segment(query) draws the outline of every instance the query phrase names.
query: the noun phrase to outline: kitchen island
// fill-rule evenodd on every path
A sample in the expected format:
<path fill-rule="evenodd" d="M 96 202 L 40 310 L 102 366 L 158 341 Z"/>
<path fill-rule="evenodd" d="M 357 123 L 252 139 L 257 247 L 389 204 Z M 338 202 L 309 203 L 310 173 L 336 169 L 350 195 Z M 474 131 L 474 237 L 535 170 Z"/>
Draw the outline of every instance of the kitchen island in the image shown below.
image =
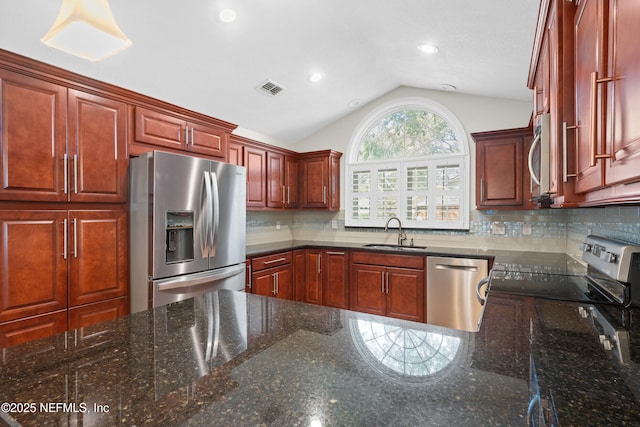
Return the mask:
<path fill-rule="evenodd" d="M 588 322 L 577 315 L 579 304 L 504 294 L 489 295 L 481 329 L 474 333 L 232 291 L 218 292 L 4 350 L 0 376 L 0 399 L 4 404 L 0 419 L 8 425 L 229 425 L 326 426 L 367 425 L 460 425 L 469 426 L 526 425 L 528 416 L 537 409 L 536 391 L 538 383 L 552 391 L 555 405 L 560 425 L 640 425 L 639 378 L 629 366 L 622 366 L 597 345 L 597 334 Z"/>

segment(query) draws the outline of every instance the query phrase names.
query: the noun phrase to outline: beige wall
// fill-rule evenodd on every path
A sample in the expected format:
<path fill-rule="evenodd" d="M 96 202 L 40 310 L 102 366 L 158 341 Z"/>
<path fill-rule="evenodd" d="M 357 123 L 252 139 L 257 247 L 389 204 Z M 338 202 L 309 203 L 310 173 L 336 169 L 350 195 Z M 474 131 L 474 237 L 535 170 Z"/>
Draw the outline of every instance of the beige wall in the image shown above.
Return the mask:
<path fill-rule="evenodd" d="M 372 111 L 383 104 L 400 98 L 411 97 L 423 97 L 438 102 L 450 110 L 459 120 L 467 133 L 469 141 L 471 157 L 470 161 L 472 182 L 470 195 L 471 201 L 471 207 L 475 206 L 474 182 L 475 172 L 475 145 L 470 134 L 476 132 L 514 128 L 527 126 L 531 116 L 533 107 L 532 102 L 515 101 L 502 99 L 467 95 L 449 92 L 405 87 L 401 87 L 367 104 L 350 114 L 294 145 L 292 149 L 301 152 L 327 149 L 331 148 L 346 154 L 349 141 L 361 121 Z M 341 161 L 341 171 L 345 170 L 345 156 Z M 344 172 L 341 176 L 341 188 L 344 189 Z M 341 194 L 341 206 L 344 206 L 344 190 Z"/>

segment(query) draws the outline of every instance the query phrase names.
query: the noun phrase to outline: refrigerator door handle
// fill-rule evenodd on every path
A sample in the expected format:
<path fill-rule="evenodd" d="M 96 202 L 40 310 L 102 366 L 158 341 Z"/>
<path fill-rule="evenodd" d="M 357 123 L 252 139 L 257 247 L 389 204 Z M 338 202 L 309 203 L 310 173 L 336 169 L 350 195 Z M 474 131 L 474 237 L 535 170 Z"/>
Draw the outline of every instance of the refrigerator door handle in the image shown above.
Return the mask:
<path fill-rule="evenodd" d="M 204 284 L 208 284 L 220 280 L 245 272 L 245 264 L 240 264 L 213 271 L 209 271 L 154 281 L 158 291 L 172 291 Z"/>
<path fill-rule="evenodd" d="M 200 231 L 201 243 L 202 257 L 208 257 L 210 250 L 210 244 L 211 214 L 211 184 L 207 171 L 203 172 L 203 194 L 201 194 L 201 209 L 202 221 L 200 221 Z"/>
<path fill-rule="evenodd" d="M 210 174 L 212 191 L 213 195 L 211 202 L 209 205 L 212 211 L 211 241 L 210 252 L 210 256 L 215 256 L 217 243 L 216 240 L 219 224 L 219 196 L 217 176 L 215 172 L 211 172 Z"/>

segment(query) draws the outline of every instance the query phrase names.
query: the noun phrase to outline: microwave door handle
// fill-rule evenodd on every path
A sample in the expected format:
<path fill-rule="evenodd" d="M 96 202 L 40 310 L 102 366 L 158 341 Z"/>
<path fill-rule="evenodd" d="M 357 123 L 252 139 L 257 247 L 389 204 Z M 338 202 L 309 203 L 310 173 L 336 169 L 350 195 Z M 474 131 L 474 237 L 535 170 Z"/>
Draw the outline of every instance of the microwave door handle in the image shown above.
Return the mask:
<path fill-rule="evenodd" d="M 216 238 L 218 233 L 219 221 L 219 203 L 220 199 L 218 186 L 217 175 L 215 172 L 211 172 L 210 175 L 211 179 L 212 195 L 212 203 L 210 205 L 212 212 L 211 240 L 211 256 L 214 256 L 216 252 Z"/>
<path fill-rule="evenodd" d="M 534 139 L 530 148 L 528 158 L 528 166 L 531 178 L 537 185 L 540 185 L 540 181 L 539 177 L 536 176 L 534 171 L 533 168 L 533 158 L 534 150 L 537 144 L 540 142 L 541 136 L 540 134 L 537 134 Z"/>

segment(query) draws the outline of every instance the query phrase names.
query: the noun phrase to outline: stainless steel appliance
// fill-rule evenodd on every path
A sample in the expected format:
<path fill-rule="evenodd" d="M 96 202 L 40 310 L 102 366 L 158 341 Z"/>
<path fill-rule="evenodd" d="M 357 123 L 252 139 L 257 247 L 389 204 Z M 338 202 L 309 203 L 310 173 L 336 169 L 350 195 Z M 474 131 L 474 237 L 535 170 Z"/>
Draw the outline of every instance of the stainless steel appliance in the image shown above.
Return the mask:
<path fill-rule="evenodd" d="M 528 155 L 528 166 L 531 178 L 530 189 L 533 196 L 534 200 L 539 201 L 550 200 L 550 114 L 542 114 L 537 119 L 538 122 Z"/>
<path fill-rule="evenodd" d="M 589 302 L 620 305 L 625 306 L 631 304 L 640 305 L 640 246 L 597 236 L 589 235 L 580 246 L 583 261 L 587 266 L 586 274 L 550 274 L 543 272 L 515 270 L 500 270 L 495 267 L 490 275 L 490 291 L 533 296 L 568 301 Z"/>
<path fill-rule="evenodd" d="M 217 289 L 244 290 L 246 227 L 246 168 L 200 158 L 154 151 L 130 160 L 130 201 L 131 313 L 164 305 Z"/>
<path fill-rule="evenodd" d="M 471 259 L 447 257 L 437 257 L 427 256 L 427 272 L 426 315 L 427 323 L 450 328 L 474 332 L 478 330 L 483 310 L 482 302 L 478 299 L 476 290 L 481 281 L 488 276 L 488 259 Z"/>

